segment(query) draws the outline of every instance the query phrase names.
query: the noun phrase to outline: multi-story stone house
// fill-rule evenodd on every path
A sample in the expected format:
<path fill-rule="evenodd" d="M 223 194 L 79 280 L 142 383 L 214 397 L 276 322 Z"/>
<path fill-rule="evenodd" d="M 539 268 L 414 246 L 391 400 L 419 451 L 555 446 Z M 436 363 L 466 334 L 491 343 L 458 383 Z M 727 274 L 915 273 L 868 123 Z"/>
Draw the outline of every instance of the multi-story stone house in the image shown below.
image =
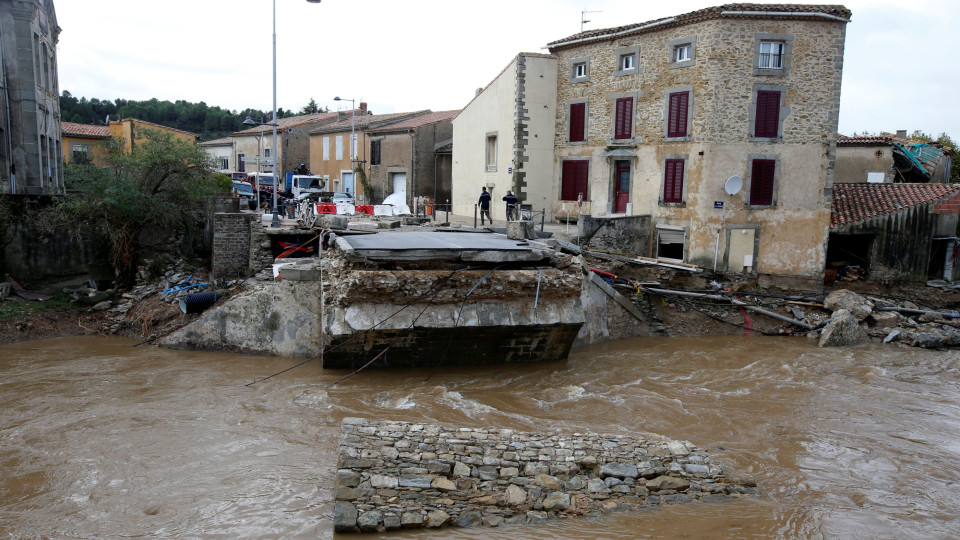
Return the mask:
<path fill-rule="evenodd" d="M 60 30 L 52 0 L 0 0 L 0 92 L 0 192 L 34 195 L 62 194 L 64 190 L 61 153 L 61 143 L 57 57 L 57 46 Z"/>
<path fill-rule="evenodd" d="M 361 103 L 355 117 L 349 112 L 342 114 L 339 121 L 314 129 L 310 131 L 310 164 L 312 174 L 324 176 L 328 190 L 336 192 L 344 192 L 354 196 L 357 204 L 377 204 L 397 190 L 403 192 L 406 201 L 407 176 L 400 177 L 398 169 L 395 175 L 391 174 L 390 184 L 370 185 L 371 139 L 367 132 L 407 120 L 429 114 L 430 110 L 380 114 L 373 114 L 368 111 L 366 103 Z M 365 179 L 356 177 L 358 168 L 362 169 L 371 191 L 366 190 L 363 184 Z M 354 148 L 350 141 L 354 135 L 357 142 Z"/>
<path fill-rule="evenodd" d="M 428 113 L 382 127 L 365 130 L 362 145 L 369 148 L 367 166 L 368 184 L 376 191 L 386 191 L 387 185 L 394 192 L 400 190 L 413 196 L 426 197 L 437 203 L 446 204 L 451 197 L 452 119 L 460 110 Z"/>
<path fill-rule="evenodd" d="M 812 278 L 822 277 L 828 234 L 846 25 L 852 12 L 839 5 L 729 4 L 648 22 L 580 33 L 547 45 L 558 63 L 554 166 L 556 202 L 587 200 L 592 217 L 648 217 L 649 241 L 645 255 L 681 260 L 717 270 Z"/>

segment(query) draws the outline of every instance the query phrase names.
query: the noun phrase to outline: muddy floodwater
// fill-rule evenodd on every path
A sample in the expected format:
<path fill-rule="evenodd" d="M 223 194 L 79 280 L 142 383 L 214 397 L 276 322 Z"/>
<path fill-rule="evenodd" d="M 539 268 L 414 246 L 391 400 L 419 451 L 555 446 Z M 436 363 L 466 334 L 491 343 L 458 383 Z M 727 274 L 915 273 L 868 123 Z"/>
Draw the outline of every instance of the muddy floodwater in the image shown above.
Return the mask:
<path fill-rule="evenodd" d="M 401 538 L 911 538 L 956 538 L 960 526 L 960 354 L 883 346 L 823 350 L 800 338 L 731 337 L 686 339 L 642 338 L 576 349 L 564 363 L 407 371 L 366 371 L 331 389 L 330 384 L 348 372 L 321 370 L 317 361 L 248 388 L 246 383 L 297 363 L 289 359 L 137 348 L 131 340 L 88 337 L 22 343 L 0 347 L 0 536 L 72 538 L 166 537 L 172 538 L 332 538 L 332 495 L 340 419 L 353 416 L 440 423 L 451 426 L 491 426 L 530 430 L 653 432 L 706 447 L 735 477 L 756 480 L 761 496 L 724 503 L 665 506 L 637 513 L 558 521 L 546 526 L 402 532 Z"/>

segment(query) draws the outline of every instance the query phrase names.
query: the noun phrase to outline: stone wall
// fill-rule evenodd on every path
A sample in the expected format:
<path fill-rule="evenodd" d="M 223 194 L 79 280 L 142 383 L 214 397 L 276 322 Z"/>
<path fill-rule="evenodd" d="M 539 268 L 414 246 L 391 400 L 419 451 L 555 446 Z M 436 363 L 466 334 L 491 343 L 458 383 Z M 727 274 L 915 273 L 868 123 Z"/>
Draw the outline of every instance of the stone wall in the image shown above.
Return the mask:
<path fill-rule="evenodd" d="M 685 441 L 651 440 L 636 435 L 544 432 L 528 433 L 505 429 L 483 428 L 451 428 L 435 425 L 347 418 L 342 421 L 335 492 L 334 527 L 336 532 L 374 532 L 407 528 L 438 528 L 449 524 L 463 527 L 542 522 L 548 519 L 616 511 L 628 511 L 667 504 L 719 502 L 755 491 L 727 480 L 722 468 L 704 451 Z"/>
<path fill-rule="evenodd" d="M 234 278 L 242 276 L 248 273 L 251 266 L 251 226 L 260 217 L 255 213 L 215 213 L 214 218 L 213 249 L 212 256 L 212 278 Z"/>
<path fill-rule="evenodd" d="M 588 215 L 582 215 L 578 221 L 578 233 L 581 238 L 581 244 L 589 248 L 617 252 L 622 252 L 642 256 L 650 256 L 651 250 L 652 225 L 650 216 L 628 216 L 605 218 L 598 218 Z"/>

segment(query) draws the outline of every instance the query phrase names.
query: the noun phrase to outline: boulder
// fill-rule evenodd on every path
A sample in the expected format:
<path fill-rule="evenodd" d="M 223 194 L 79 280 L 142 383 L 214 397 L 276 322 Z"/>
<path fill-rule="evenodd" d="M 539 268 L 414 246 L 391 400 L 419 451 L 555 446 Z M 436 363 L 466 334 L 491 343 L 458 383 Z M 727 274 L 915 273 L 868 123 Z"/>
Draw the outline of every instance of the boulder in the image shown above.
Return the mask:
<path fill-rule="evenodd" d="M 373 510 L 361 514 L 357 520 L 357 524 L 362 532 L 377 532 L 382 520 L 382 513 L 378 511 Z"/>
<path fill-rule="evenodd" d="M 510 484 L 505 491 L 506 495 L 506 502 L 510 505 L 518 505 L 524 503 L 527 498 L 527 494 L 525 490 L 513 484 Z"/>
<path fill-rule="evenodd" d="M 631 463 L 606 463 L 601 468 L 601 477 L 633 478 L 637 478 L 639 474 L 637 466 Z"/>
<path fill-rule="evenodd" d="M 819 347 L 840 346 L 852 346 L 861 344 L 867 341 L 868 337 L 867 333 L 858 325 L 859 319 L 847 310 L 842 308 L 834 311 L 830 322 L 823 328 L 818 345 Z"/>
<path fill-rule="evenodd" d="M 938 332 L 926 331 L 913 332 L 910 344 L 912 346 L 930 349 L 941 349 L 945 347 L 947 343 L 947 338 Z"/>
<path fill-rule="evenodd" d="M 469 477 L 471 474 L 471 468 L 467 465 L 459 461 L 454 464 L 453 471 L 453 475 L 460 477 Z"/>
<path fill-rule="evenodd" d="M 344 469 L 339 469 L 336 474 L 336 485 L 342 487 L 356 487 L 360 484 L 361 478 L 360 474 L 350 470 Z"/>
<path fill-rule="evenodd" d="M 431 487 L 438 490 L 442 492 L 447 492 L 452 491 L 458 489 L 455 483 L 445 478 L 435 478 L 431 484 Z"/>
<path fill-rule="evenodd" d="M 874 308 L 873 302 L 854 292 L 845 289 L 841 289 L 830 293 L 824 301 L 824 307 L 832 312 L 844 309 L 851 313 L 856 318 L 858 322 L 863 320 L 873 312 Z"/>
<path fill-rule="evenodd" d="M 334 509 L 333 522 L 335 532 L 354 532 L 357 525 L 358 512 L 356 507 L 350 503 L 336 500 Z"/>
<path fill-rule="evenodd" d="M 882 328 L 892 328 L 897 326 L 900 317 L 898 313 L 891 311 L 882 311 L 871 314 L 867 321 L 875 326 Z"/>
<path fill-rule="evenodd" d="M 383 523 L 386 530 L 390 531 L 400 529 L 402 526 L 402 524 L 400 516 L 394 515 L 388 515 L 383 518 Z"/>
<path fill-rule="evenodd" d="M 469 510 L 461 513 L 455 524 L 460 527 L 472 527 L 481 525 L 483 521 L 481 513 L 476 510 Z"/>
<path fill-rule="evenodd" d="M 405 512 L 400 516 L 402 528 L 418 528 L 422 527 L 424 522 L 423 517 L 419 512 Z"/>

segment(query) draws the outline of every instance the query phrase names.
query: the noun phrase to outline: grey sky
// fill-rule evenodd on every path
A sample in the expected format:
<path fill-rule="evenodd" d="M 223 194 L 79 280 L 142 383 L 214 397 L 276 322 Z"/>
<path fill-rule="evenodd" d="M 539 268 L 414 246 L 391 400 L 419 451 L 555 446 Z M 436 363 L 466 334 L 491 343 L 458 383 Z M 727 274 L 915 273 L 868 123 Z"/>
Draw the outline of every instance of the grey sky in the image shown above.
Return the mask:
<path fill-rule="evenodd" d="M 489 0 L 485 2 L 459 2 L 435 0 L 325 0 L 317 5 L 303 0 L 277 0 L 278 107 L 299 110 L 312 96 L 321 106 L 349 108 L 332 100 L 334 96 L 364 100 L 377 113 L 425 109 L 442 110 L 463 108 L 477 89 L 489 83 L 518 52 L 541 52 L 546 43 L 580 32 L 580 11 L 589 9 L 587 29 L 625 25 L 683 13 L 724 2 L 695 0 L 667 2 L 628 0 Z M 271 67 L 271 0 L 167 0 L 161 3 L 132 0 L 54 0 L 62 32 L 59 47 L 60 87 L 79 97 L 202 101 L 230 109 L 272 108 Z M 919 130 L 936 135 L 944 131 L 960 139 L 960 115 L 952 104 L 960 76 L 951 54 L 960 49 L 956 4 L 946 0 L 853 0 L 843 3 L 854 12 L 847 34 L 839 132 Z"/>

